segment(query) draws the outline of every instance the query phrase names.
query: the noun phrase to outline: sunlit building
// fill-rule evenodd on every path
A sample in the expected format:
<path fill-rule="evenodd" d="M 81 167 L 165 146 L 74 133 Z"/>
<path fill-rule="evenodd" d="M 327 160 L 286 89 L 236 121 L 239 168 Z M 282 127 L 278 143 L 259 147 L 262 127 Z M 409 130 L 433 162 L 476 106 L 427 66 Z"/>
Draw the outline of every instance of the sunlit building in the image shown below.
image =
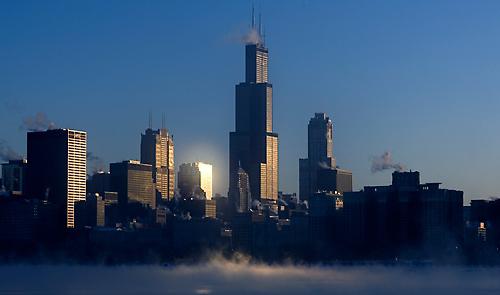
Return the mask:
<path fill-rule="evenodd" d="M 234 205 L 237 212 L 241 213 L 248 212 L 251 207 L 252 200 L 248 175 L 241 167 L 238 170 L 236 180 L 236 185 L 232 186 L 233 191 L 230 191 L 230 194 L 234 200 Z"/>
<path fill-rule="evenodd" d="M 264 202 L 275 202 L 278 198 L 278 135 L 273 132 L 273 116 L 272 85 L 268 81 L 268 50 L 260 40 L 259 42 L 247 44 L 245 48 L 246 81 L 236 85 L 236 98 L 235 131 L 230 133 L 230 147 L 229 192 L 237 192 L 238 174 L 240 167 L 247 173 L 253 197 Z M 236 203 L 236 196 L 230 196 L 231 202 Z"/>
<path fill-rule="evenodd" d="M 147 164 L 143 164 L 135 160 L 126 161 L 110 164 L 111 182 L 111 188 L 113 191 L 118 193 L 118 203 L 124 205 L 132 202 L 141 204 L 152 209 L 156 208 L 155 188 L 152 178 L 152 166 Z"/>
<path fill-rule="evenodd" d="M 28 189 L 28 196 L 46 200 L 58 206 L 61 211 L 61 220 L 63 220 L 67 227 L 74 227 L 74 204 L 76 201 L 85 200 L 86 192 L 86 171 L 87 137 L 87 132 L 68 129 L 55 129 L 41 132 L 28 132 L 27 137 L 27 147 L 28 169 L 27 177 Z"/>
<path fill-rule="evenodd" d="M 141 136 L 141 163 L 152 165 L 152 174 L 157 193 L 161 196 L 161 199 L 166 200 L 173 198 L 175 187 L 174 145 L 173 136 L 168 133 L 167 129 L 163 128 L 156 130 L 149 128 Z"/>
<path fill-rule="evenodd" d="M 184 198 L 199 197 L 203 197 L 207 199 L 207 200 L 211 200 L 213 195 L 212 186 L 212 165 L 201 162 L 197 162 L 193 163 L 185 163 L 180 165 L 178 175 L 178 186 L 180 193 Z"/>

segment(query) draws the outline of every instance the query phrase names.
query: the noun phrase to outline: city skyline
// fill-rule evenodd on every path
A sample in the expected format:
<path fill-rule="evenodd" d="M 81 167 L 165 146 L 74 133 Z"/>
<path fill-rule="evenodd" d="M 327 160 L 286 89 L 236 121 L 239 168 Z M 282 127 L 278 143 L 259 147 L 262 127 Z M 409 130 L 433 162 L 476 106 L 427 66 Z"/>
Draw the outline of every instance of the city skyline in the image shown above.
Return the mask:
<path fill-rule="evenodd" d="M 307 121 L 314 112 L 327 112 L 336 124 L 335 153 L 341 166 L 353 169 L 354 189 L 385 183 L 390 179 L 389 173 L 374 173 L 370 172 L 371 158 L 388 151 L 392 152 L 396 162 L 401 162 L 409 169 L 421 171 L 426 179 L 444 182 L 444 186 L 464 190 L 466 202 L 473 198 L 494 196 L 500 189 L 494 180 L 498 159 L 492 149 L 499 142 L 493 135 L 498 122 L 493 113 L 497 74 L 494 65 L 486 65 L 480 55 L 492 56 L 499 44 L 493 39 L 485 38 L 490 46 L 473 47 L 469 41 L 479 41 L 475 34 L 494 34 L 484 26 L 489 22 L 496 22 L 485 8 L 471 4 L 460 4 L 453 8 L 436 5 L 438 9 L 431 12 L 426 10 L 435 6 L 428 4 L 411 4 L 411 9 L 397 5 L 402 16 L 391 15 L 383 4 L 358 8 L 345 4 L 293 3 L 286 7 L 271 3 L 262 13 L 272 59 L 269 75 L 275 86 L 275 129 L 280 135 L 280 191 L 298 192 L 298 158 L 306 155 Z M 184 23 L 173 13 L 187 7 L 180 4 L 160 23 L 160 14 L 142 6 L 140 12 L 152 15 L 152 20 L 141 25 L 134 22 L 120 29 L 103 19 L 108 7 L 100 7 L 97 24 L 86 29 L 79 23 L 57 18 L 58 12 L 42 6 L 37 20 L 54 29 L 68 21 L 71 29 L 84 30 L 79 38 L 60 27 L 50 34 L 36 28 L 34 21 L 22 24 L 16 29 L 8 25 L 17 16 L 30 13 L 13 4 L 3 19 L 7 47 L 2 75 L 6 87 L 0 87 L 2 107 L 0 138 L 15 150 L 26 156 L 25 132 L 18 128 L 26 117 L 43 112 L 60 127 L 88 131 L 88 150 L 108 163 L 139 157 L 138 137 L 147 125 L 147 112 L 160 101 L 160 110 L 167 115 L 167 126 L 176 139 L 176 163 L 205 161 L 214 165 L 214 192 L 226 194 L 228 188 L 227 177 L 228 132 L 232 130 L 234 102 L 233 85 L 243 79 L 242 43 L 224 40 L 233 33 L 226 28 L 234 26 L 238 37 L 248 28 L 248 4 L 218 4 L 238 11 L 230 20 L 215 20 L 197 42 L 182 38 L 186 50 L 172 56 L 170 50 L 164 51 L 166 38 L 146 34 L 147 47 L 156 47 L 150 59 L 143 54 L 151 52 L 145 46 L 129 44 L 120 39 L 132 31 L 134 37 L 153 29 L 158 34 L 165 28 Z M 303 55 L 303 45 L 292 48 L 295 36 L 283 33 L 284 25 L 279 22 L 278 11 L 287 19 L 295 17 L 305 22 L 292 26 L 299 37 L 315 51 L 312 57 Z M 368 17 L 358 24 L 344 16 L 334 20 L 323 20 L 306 24 L 313 15 L 338 14 L 334 8 L 342 8 L 351 15 Z M 120 45 L 131 45 L 121 53 L 103 40 L 104 34 L 94 34 L 99 28 L 118 33 L 114 40 Z M 425 35 L 437 22 L 444 10 L 453 12 L 447 23 L 453 27 L 437 26 L 438 33 Z M 475 14 L 485 16 L 475 23 L 461 22 L 458 16 Z M 125 62 L 115 59 L 103 60 L 113 51 L 120 59 L 137 52 L 144 53 Z M 109 110 L 115 107 L 132 119 L 108 118 Z M 114 21 L 128 21 L 137 14 L 123 7 L 126 14 L 112 17 Z M 68 39 L 87 46 L 84 51 L 59 42 Z M 45 38 L 27 42 L 18 38 L 16 32 Z M 212 62 L 198 54 L 199 45 L 216 57 Z M 470 80 L 465 72 L 475 73 L 484 65 L 487 73 Z M 208 21 L 220 17 L 218 12 L 204 14 L 200 9 L 199 16 Z M 85 110 L 77 114 L 65 115 L 65 108 L 74 106 Z M 401 35 L 396 24 L 406 24 L 411 36 Z M 458 49 L 453 49 L 435 38 L 446 36 Z M 74 7 L 68 13 L 84 20 L 88 17 Z M 107 79 L 100 82 L 99 68 L 120 82 Z M 194 59 L 184 69 L 173 59 Z M 36 55 L 27 51 L 30 45 L 43 44 Z M 103 42 L 103 52 L 89 45 L 94 41 Z M 428 19 L 432 25 L 417 26 L 415 20 Z M 485 171 L 483 178 L 471 176 L 469 171 Z M 176 76 L 165 69 L 170 63 L 178 71 Z M 353 46 L 370 43 L 370 52 Z M 415 17 L 405 22 L 402 17 L 416 11 Z M 139 73 L 146 73 L 152 80 L 137 79 Z M 432 142 L 434 147 L 421 146 L 423 139 Z M 389 46 L 383 45 L 383 40 L 402 43 Z M 323 59 L 328 50 L 333 50 L 333 58 Z M 135 100 L 144 100 L 142 109 L 136 107 Z M 192 72 L 198 67 L 206 80 Z M 372 20 L 378 24 L 372 28 L 364 27 Z M 192 122 L 192 116 L 203 118 L 202 122 Z M 193 29 L 177 26 L 183 31 L 194 33 Z M 426 40 L 433 40 L 438 45 L 427 46 Z M 376 29 L 387 29 L 388 34 L 377 33 Z M 167 12 L 166 6 L 158 4 L 161 12 Z M 62 77 L 63 70 L 69 70 L 69 77 Z M 192 82 L 199 83 L 196 90 L 191 89 Z M 371 143 L 368 147 L 360 145 L 364 140 Z M 389 16 L 389 21 L 381 21 L 382 15 Z M 90 63 L 86 67 L 77 57 Z M 214 77 L 205 76 L 209 68 Z M 75 71 L 68 69 L 68 65 L 77 66 Z M 127 84 L 126 90 L 120 90 L 122 83 Z M 369 8 L 374 8 L 376 13 L 368 14 Z M 127 132 L 114 133 L 117 128 Z M 196 103 L 182 103 L 191 99 Z M 53 17 L 53 22 L 42 22 Z M 361 76 L 361 69 L 368 71 Z M 128 72 L 119 75 L 118 70 Z M 304 13 L 296 12 L 303 7 Z M 412 79 L 416 86 L 410 87 Z"/>

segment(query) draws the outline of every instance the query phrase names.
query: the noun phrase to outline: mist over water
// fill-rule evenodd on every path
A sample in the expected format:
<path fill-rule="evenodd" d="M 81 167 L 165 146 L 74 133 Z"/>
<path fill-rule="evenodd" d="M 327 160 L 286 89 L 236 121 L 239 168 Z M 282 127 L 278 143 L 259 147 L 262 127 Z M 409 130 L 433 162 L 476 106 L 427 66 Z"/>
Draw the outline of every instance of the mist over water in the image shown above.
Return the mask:
<path fill-rule="evenodd" d="M 206 263 L 190 265 L 179 265 L 174 267 L 154 266 L 90 266 L 68 265 L 0 265 L 0 294 L 37 294 L 41 293 L 58 294 L 238 294 L 424 294 L 428 295 L 439 294 L 500 294 L 500 268 L 440 267 L 409 267 L 367 266 L 310 266 L 253 264 L 245 261 L 230 261 L 222 259 L 215 259 Z"/>

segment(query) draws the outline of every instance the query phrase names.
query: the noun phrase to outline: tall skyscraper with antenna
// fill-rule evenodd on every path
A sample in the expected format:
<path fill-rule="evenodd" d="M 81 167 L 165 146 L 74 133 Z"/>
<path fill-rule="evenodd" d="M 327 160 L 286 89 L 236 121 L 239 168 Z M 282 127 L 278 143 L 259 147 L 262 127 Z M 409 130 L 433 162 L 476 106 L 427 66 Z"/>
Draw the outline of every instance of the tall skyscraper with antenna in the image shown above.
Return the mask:
<path fill-rule="evenodd" d="M 278 197 L 278 135 L 273 132 L 273 116 L 272 85 L 268 80 L 268 51 L 261 37 L 261 32 L 256 29 L 252 12 L 252 32 L 257 34 L 257 38 L 248 41 L 245 47 L 245 82 L 236 85 L 235 106 L 235 131 L 230 133 L 230 155 L 229 196 L 233 204 L 238 204 L 232 192 L 236 192 L 238 184 L 238 173 L 241 167 L 247 174 L 253 198 L 266 202 L 275 202 Z"/>
<path fill-rule="evenodd" d="M 165 118 L 163 114 L 162 119 L 162 128 L 157 130 L 152 130 L 152 117 L 150 113 L 149 120 L 149 128 L 145 130 L 145 134 L 141 134 L 141 163 L 152 165 L 153 176 L 153 180 L 155 184 L 157 195 L 163 200 L 168 200 L 174 197 L 175 183 L 174 145 L 173 136 L 169 133 L 165 127 Z"/>

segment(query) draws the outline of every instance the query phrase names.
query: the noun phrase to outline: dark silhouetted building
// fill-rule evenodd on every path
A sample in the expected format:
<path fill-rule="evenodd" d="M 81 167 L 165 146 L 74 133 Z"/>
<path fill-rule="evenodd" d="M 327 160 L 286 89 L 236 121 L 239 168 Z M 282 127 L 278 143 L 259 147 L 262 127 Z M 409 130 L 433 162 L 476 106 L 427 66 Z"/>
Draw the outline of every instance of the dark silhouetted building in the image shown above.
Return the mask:
<path fill-rule="evenodd" d="M 21 195 L 25 192 L 27 172 L 27 161 L 23 159 L 21 160 L 11 160 L 7 163 L 2 164 L 2 169 L 3 185 L 5 190 L 9 193 L 13 195 Z"/>
<path fill-rule="evenodd" d="M 336 168 L 331 168 L 325 169 L 321 168 L 316 171 L 316 179 L 317 191 L 322 192 L 337 192 L 342 194 L 346 192 L 352 192 L 352 171 Z"/>
<path fill-rule="evenodd" d="M 156 130 L 149 128 L 141 136 L 141 163 L 152 165 L 152 174 L 156 189 L 162 200 L 168 200 L 174 197 L 175 183 L 174 148 L 173 136 L 164 128 Z"/>
<path fill-rule="evenodd" d="M 253 198 L 264 201 L 276 202 L 278 195 L 278 135 L 273 132 L 273 116 L 272 85 L 268 81 L 268 50 L 260 40 L 256 43 L 247 44 L 245 57 L 246 71 L 246 80 L 236 86 L 235 119 L 235 131 L 230 133 L 230 145 L 229 192 L 237 192 L 238 172 L 240 166 L 247 173 Z M 235 196 L 229 195 L 231 202 L 236 203 Z"/>
<path fill-rule="evenodd" d="M 336 168 L 336 161 L 333 151 L 333 124 L 330 118 L 324 113 L 316 113 L 314 117 L 310 119 L 308 126 L 308 158 L 299 160 L 299 196 L 301 200 L 308 200 L 312 194 L 323 191 L 338 192 L 342 193 L 352 191 L 352 172 L 342 169 Z"/>
<path fill-rule="evenodd" d="M 35 199 L 27 199 L 19 197 L 6 197 L 2 196 L 0 199 L 0 248 L 21 243 L 38 243 L 51 240 L 55 235 L 60 224 L 56 224 L 58 220 L 56 215 L 59 213 L 55 206 L 46 201 Z"/>
<path fill-rule="evenodd" d="M 463 243 L 463 191 L 440 189 L 438 183 L 420 184 L 419 172 L 394 172 L 392 185 L 365 187 L 363 191 L 344 194 L 343 207 L 344 220 L 346 225 L 344 235 L 347 247 L 352 250 L 369 255 L 392 257 L 405 254 L 409 256 L 412 251 L 430 250 L 426 253 L 441 253 L 445 251 L 453 251 Z"/>
<path fill-rule="evenodd" d="M 85 201 L 81 201 L 75 202 L 75 228 L 94 227 L 101 227 L 105 226 L 105 218 L 106 220 L 105 211 L 105 201 L 104 196 L 97 194 L 92 194 L 88 193 Z"/>
<path fill-rule="evenodd" d="M 156 202 L 155 189 L 152 176 L 152 166 L 148 164 L 141 164 L 139 161 L 131 160 L 110 164 L 111 180 L 111 187 L 113 191 L 118 193 L 118 204 L 125 205 L 131 203 L 139 203 L 146 207 L 156 208 Z"/>
<path fill-rule="evenodd" d="M 95 173 L 90 177 L 88 181 L 87 186 L 88 193 L 94 194 L 98 194 L 103 197 L 105 192 L 110 191 L 110 182 L 111 176 L 109 172 L 100 171 Z"/>
<path fill-rule="evenodd" d="M 55 129 L 42 132 L 28 132 L 27 137 L 27 158 L 28 162 L 27 179 L 27 196 L 34 198 L 43 199 L 57 206 L 61 213 L 59 214 L 60 222 L 68 227 L 74 227 L 74 202 L 81 200 L 85 200 L 86 190 L 86 153 L 87 136 L 86 132 L 68 129 Z"/>

